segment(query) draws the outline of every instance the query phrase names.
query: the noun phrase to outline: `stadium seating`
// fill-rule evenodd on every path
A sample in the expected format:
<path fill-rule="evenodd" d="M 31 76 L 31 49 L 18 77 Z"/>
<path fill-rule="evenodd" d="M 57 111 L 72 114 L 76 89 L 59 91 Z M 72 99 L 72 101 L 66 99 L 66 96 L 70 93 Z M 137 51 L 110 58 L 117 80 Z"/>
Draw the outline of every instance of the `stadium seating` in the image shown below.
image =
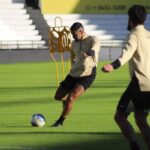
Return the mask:
<path fill-rule="evenodd" d="M 36 26 L 34 25 L 32 20 L 30 19 L 30 15 L 29 15 L 24 7 L 24 5 L 23 1 L 11 0 L 0 0 L 0 49 L 17 49 L 36 48 L 40 48 L 44 47 L 45 43 L 44 39 L 43 41 L 41 35 L 39 35 L 39 31 L 37 29 L 36 31 Z"/>
<path fill-rule="evenodd" d="M 20 48 L 18 49 L 31 48 L 43 48 L 47 42 L 43 40 L 41 33 L 37 30 L 37 29 L 30 16 L 24 6 L 24 0 L 0 0 L 0 49 L 15 49 Z M 101 45 L 105 47 L 109 46 L 113 47 L 117 47 L 121 45 L 124 41 L 128 33 L 127 29 L 126 31 L 127 26 L 128 16 L 125 14 L 45 14 L 44 17 L 49 26 L 54 26 L 54 21 L 57 16 L 61 17 L 63 22 L 63 26 L 70 26 L 75 22 L 82 22 L 85 27 L 86 32 L 91 35 L 94 35 L 99 37 L 101 41 Z M 150 28 L 150 15 L 148 15 L 148 18 L 146 22 L 146 26 L 149 30 Z M 57 22 L 58 25 L 60 25 L 60 22 Z"/>
<path fill-rule="evenodd" d="M 128 16 L 125 14 L 101 14 L 93 15 L 69 14 L 48 14 L 49 15 L 44 15 L 44 17 L 47 22 L 49 26 L 54 26 L 54 21 L 57 16 L 61 17 L 63 21 L 63 25 L 66 26 L 70 26 L 75 22 L 82 22 L 85 27 L 86 32 L 91 35 L 95 35 L 99 37 L 100 38 L 102 42 L 102 46 L 118 46 L 122 44 L 126 37 L 128 33 L 129 32 L 125 29 L 127 28 Z M 150 25 L 149 27 L 150 22 L 149 19 L 147 19 L 146 26 L 149 30 L 150 29 Z M 60 25 L 59 21 L 58 20 L 57 24 Z M 148 15 L 148 18 L 150 18 L 150 15 Z"/>

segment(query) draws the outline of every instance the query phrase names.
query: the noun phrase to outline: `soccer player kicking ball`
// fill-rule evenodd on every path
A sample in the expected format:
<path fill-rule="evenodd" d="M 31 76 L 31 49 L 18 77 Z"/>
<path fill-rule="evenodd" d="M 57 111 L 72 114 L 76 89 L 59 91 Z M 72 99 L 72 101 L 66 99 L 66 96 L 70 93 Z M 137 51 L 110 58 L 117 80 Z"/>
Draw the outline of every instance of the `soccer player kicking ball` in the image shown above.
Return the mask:
<path fill-rule="evenodd" d="M 145 29 L 144 26 L 144 22 L 146 19 L 146 11 L 144 7 L 140 5 L 133 5 L 128 11 L 128 17 L 129 15 L 128 24 L 128 30 L 131 31 L 129 35 L 126 43 L 124 47 L 123 48 L 124 51 L 120 58 L 117 59 L 117 60 L 110 64 L 105 65 L 102 69 L 105 72 L 110 72 L 114 70 L 112 69 L 116 69 L 123 65 L 130 60 L 129 65 L 131 76 L 131 80 L 126 90 L 121 97 L 117 107 L 117 110 L 115 116 L 115 120 L 120 128 L 122 132 L 128 141 L 132 150 L 140 150 L 140 148 L 137 142 L 135 135 L 135 133 L 132 126 L 128 121 L 127 119 L 131 111 L 130 109 L 129 111 L 129 104 L 132 103 L 134 107 L 134 115 L 136 123 L 140 130 L 148 147 L 148 150 L 150 150 L 150 127 L 148 124 L 147 119 L 148 115 L 148 111 L 150 108 L 150 32 Z"/>
<path fill-rule="evenodd" d="M 70 28 L 72 36 L 73 36 L 74 40 L 72 43 L 71 56 L 72 62 L 72 66 L 70 72 L 66 77 L 65 80 L 60 83 L 60 85 L 57 90 L 55 95 L 55 99 L 59 101 L 63 101 L 64 105 L 64 107 L 59 119 L 50 127 L 57 127 L 62 126 L 64 121 L 72 110 L 73 104 L 80 95 L 86 91 L 86 89 L 90 87 L 90 86 L 93 82 L 96 76 L 96 70 L 98 59 L 99 52 L 100 48 L 100 42 L 98 38 L 94 36 L 90 36 L 85 33 L 84 28 L 82 24 L 78 22 L 76 22 Z"/>

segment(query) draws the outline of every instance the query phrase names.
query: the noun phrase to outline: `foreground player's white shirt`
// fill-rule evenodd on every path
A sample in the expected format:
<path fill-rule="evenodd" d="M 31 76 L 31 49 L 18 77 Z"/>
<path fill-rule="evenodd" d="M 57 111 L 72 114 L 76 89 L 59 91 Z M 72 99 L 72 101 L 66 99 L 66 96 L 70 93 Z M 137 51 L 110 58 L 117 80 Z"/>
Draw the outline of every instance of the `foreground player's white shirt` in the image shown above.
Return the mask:
<path fill-rule="evenodd" d="M 123 49 L 123 53 L 119 60 L 122 66 L 125 63 L 130 60 L 129 64 L 131 75 L 134 73 L 137 78 L 138 79 L 141 91 L 150 91 L 150 32 L 145 29 L 143 25 L 138 25 L 132 30 Z"/>

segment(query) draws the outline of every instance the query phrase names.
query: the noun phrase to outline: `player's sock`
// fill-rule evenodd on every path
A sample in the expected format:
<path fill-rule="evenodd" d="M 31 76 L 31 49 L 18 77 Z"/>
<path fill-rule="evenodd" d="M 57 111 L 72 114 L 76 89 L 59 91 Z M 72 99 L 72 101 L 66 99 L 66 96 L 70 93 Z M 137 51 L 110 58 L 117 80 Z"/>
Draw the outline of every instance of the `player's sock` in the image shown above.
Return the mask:
<path fill-rule="evenodd" d="M 62 126 L 65 119 L 65 118 L 61 116 L 51 127 L 58 127 Z"/>
<path fill-rule="evenodd" d="M 131 142 L 130 144 L 131 150 L 140 150 L 140 148 L 137 142 Z"/>

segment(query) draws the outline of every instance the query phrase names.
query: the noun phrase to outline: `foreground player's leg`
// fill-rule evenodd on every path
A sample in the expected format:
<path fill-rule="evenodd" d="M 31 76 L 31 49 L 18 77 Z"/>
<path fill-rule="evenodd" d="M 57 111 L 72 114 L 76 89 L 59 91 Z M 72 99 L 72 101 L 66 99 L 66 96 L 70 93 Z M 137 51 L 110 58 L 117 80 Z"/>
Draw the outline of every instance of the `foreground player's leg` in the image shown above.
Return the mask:
<path fill-rule="evenodd" d="M 121 111 L 117 111 L 115 115 L 115 120 L 120 128 L 123 134 L 129 142 L 130 144 L 131 150 L 140 150 L 138 143 L 137 144 L 135 133 L 133 128 L 127 119 L 128 116 L 127 116 L 125 112 Z"/>
<path fill-rule="evenodd" d="M 147 145 L 148 145 L 149 149 L 150 150 L 150 127 L 147 121 L 147 118 L 148 114 L 140 111 L 136 112 L 135 113 L 135 117 L 136 123 L 140 130 Z"/>
<path fill-rule="evenodd" d="M 84 92 L 84 87 L 81 85 L 77 84 L 74 89 L 70 92 L 67 98 L 65 106 L 62 113 L 60 117 L 60 118 L 51 126 L 54 127 L 62 126 L 65 119 L 71 111 L 73 106 L 74 101 Z"/>

